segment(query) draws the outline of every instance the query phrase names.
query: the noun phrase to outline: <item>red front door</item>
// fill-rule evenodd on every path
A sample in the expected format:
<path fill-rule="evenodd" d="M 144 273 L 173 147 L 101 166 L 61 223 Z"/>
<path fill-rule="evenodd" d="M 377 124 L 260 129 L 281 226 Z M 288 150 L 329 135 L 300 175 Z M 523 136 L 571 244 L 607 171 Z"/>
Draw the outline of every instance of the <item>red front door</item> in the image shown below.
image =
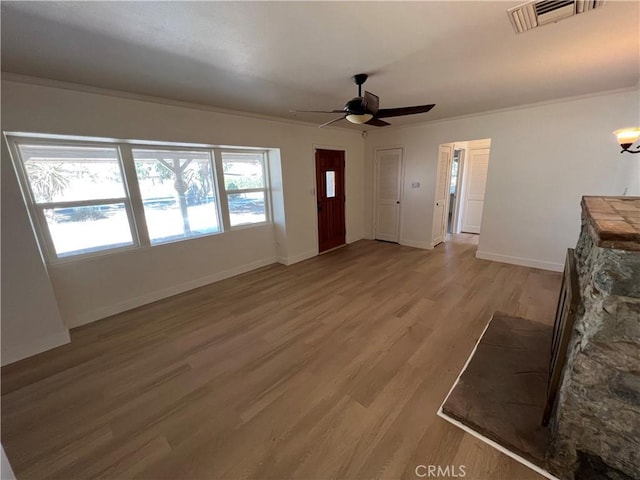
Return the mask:
<path fill-rule="evenodd" d="M 346 244 L 345 231 L 345 189 L 344 185 L 345 161 L 345 155 L 344 151 L 316 149 L 316 183 L 318 218 L 319 253 Z"/>

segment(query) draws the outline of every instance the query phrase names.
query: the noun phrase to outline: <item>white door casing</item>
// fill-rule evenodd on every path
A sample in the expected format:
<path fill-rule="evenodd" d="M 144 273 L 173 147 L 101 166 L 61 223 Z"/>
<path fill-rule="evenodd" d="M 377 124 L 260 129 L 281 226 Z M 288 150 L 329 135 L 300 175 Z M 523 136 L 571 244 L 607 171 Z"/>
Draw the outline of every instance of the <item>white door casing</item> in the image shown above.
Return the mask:
<path fill-rule="evenodd" d="M 452 157 L 452 146 L 443 144 L 439 146 L 436 180 L 435 205 L 434 206 L 432 228 L 432 246 L 435 246 L 444 241 L 446 233 L 447 219 L 449 204 L 450 176 Z"/>
<path fill-rule="evenodd" d="M 400 215 L 400 206 L 402 179 L 402 148 L 394 148 L 396 149 L 380 150 L 376 150 L 376 188 L 375 239 L 399 243 Z"/>
<path fill-rule="evenodd" d="M 480 233 L 487 177 L 490 149 L 485 148 L 481 149 L 469 149 L 464 178 L 464 207 L 461 232 L 475 233 Z"/>

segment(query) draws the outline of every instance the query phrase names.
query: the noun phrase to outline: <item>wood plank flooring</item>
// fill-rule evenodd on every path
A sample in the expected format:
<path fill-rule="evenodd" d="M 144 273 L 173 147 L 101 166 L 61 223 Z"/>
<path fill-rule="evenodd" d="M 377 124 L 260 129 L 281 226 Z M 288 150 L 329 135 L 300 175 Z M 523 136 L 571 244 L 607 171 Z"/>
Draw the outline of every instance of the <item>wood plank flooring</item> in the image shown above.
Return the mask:
<path fill-rule="evenodd" d="M 112 478 L 169 479 L 415 479 L 416 465 L 465 466 L 466 479 L 518 480 L 539 479 L 538 475 L 436 416 L 436 412 L 494 310 L 551 324 L 560 284 L 560 274 L 475 259 L 475 235 L 461 235 L 431 251 L 366 240 L 289 267 L 273 265 L 74 329 L 71 344 L 2 368 L 2 444 L 19 479 L 55 478 L 64 479 Z"/>

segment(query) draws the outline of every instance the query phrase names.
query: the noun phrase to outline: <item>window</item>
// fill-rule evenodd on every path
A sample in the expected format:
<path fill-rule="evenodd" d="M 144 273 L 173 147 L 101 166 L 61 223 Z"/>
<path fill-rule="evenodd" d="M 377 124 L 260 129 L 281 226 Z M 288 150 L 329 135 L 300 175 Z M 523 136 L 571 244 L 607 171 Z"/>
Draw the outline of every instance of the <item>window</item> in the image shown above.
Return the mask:
<path fill-rule="evenodd" d="M 221 232 L 216 196 L 214 194 L 214 178 L 212 172 L 211 155 L 209 151 L 140 149 L 134 148 L 132 153 L 144 208 L 146 223 L 151 245 L 176 239 Z"/>
<path fill-rule="evenodd" d="M 141 145 L 103 141 L 70 140 L 60 137 L 49 139 L 40 136 L 33 138 L 18 133 L 7 135 L 16 168 L 42 249 L 50 261 L 95 254 L 113 250 L 137 248 L 223 232 L 225 228 L 269 222 L 266 151 L 162 146 L 149 144 Z"/>
<path fill-rule="evenodd" d="M 327 171 L 325 172 L 326 194 L 327 198 L 334 198 L 336 194 L 335 193 L 335 171 Z"/>
<path fill-rule="evenodd" d="M 265 154 L 261 152 L 236 152 L 225 151 L 221 153 L 224 184 L 228 205 L 230 223 L 232 227 L 242 225 L 265 222 L 267 221 L 265 170 Z"/>
<path fill-rule="evenodd" d="M 121 247 L 131 246 L 135 244 L 130 211 L 130 205 L 125 190 L 119 152 L 116 147 L 108 146 L 37 144 L 26 143 L 18 145 L 23 168 L 33 200 L 37 219 L 44 233 L 44 240 L 49 250 L 59 258 Z"/>

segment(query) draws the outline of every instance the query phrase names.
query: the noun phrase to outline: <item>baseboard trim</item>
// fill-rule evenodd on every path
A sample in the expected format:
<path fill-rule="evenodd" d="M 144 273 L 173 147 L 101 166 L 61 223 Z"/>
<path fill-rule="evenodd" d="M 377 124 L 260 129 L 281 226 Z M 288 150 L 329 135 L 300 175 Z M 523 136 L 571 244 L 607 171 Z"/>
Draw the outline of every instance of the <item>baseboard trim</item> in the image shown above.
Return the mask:
<path fill-rule="evenodd" d="M 220 272 L 167 288 L 159 290 L 103 307 L 97 308 L 74 317 L 65 319 L 65 322 L 69 328 L 73 328 L 150 303 L 213 283 L 272 264 L 277 262 L 276 256 L 263 259 Z"/>
<path fill-rule="evenodd" d="M 70 343 L 70 337 L 68 329 L 60 332 L 36 339 L 25 345 L 2 345 L 2 366 L 7 365 L 57 347 Z"/>
<path fill-rule="evenodd" d="M 411 240 L 401 239 L 399 243 L 401 244 L 399 245 L 407 246 L 415 248 L 431 250 L 434 247 L 428 242 L 417 241 Z"/>
<path fill-rule="evenodd" d="M 485 260 L 489 260 L 499 262 L 534 268 L 558 272 L 562 272 L 564 269 L 564 265 L 560 263 L 550 262 L 525 258 L 521 257 L 504 255 L 495 253 L 476 251 L 476 258 Z"/>
<path fill-rule="evenodd" d="M 301 254 L 289 257 L 279 257 L 278 262 L 286 266 L 289 266 L 314 257 L 318 255 L 318 250 L 311 250 L 313 251 L 308 251 Z"/>

